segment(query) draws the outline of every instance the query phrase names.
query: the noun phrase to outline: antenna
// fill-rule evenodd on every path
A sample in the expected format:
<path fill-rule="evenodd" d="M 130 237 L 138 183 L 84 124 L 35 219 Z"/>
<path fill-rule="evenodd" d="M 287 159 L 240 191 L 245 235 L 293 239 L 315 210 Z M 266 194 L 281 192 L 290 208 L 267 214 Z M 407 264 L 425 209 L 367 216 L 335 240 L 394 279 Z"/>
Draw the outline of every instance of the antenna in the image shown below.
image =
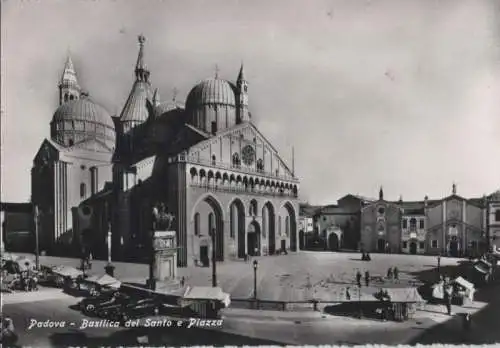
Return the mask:
<path fill-rule="evenodd" d="M 295 164 L 294 161 L 295 163 L 294 158 L 294 146 L 292 146 L 292 175 L 295 176 L 294 165 Z"/>

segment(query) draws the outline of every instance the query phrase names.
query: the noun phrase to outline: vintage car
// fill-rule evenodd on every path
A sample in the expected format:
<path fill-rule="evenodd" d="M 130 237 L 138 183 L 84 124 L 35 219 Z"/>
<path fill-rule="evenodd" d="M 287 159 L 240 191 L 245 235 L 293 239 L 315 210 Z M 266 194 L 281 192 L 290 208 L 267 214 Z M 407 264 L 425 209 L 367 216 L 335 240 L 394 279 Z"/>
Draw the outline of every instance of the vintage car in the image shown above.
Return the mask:
<path fill-rule="evenodd" d="M 111 291 L 104 292 L 100 294 L 97 296 L 88 297 L 81 300 L 77 305 L 79 309 L 85 312 L 93 312 L 93 311 L 97 305 L 99 305 L 104 302 L 109 301 L 114 297 L 117 292 L 116 290 L 109 290 Z"/>
<path fill-rule="evenodd" d="M 109 308 L 119 307 L 128 304 L 131 300 L 130 296 L 123 294 L 117 291 L 108 301 L 104 301 L 100 303 L 95 304 L 93 310 L 87 312 L 95 314 L 100 317 L 106 317 Z"/>
<path fill-rule="evenodd" d="M 130 319 L 140 318 L 146 316 L 154 315 L 158 315 L 162 306 L 162 305 L 157 299 L 151 298 L 147 298 L 136 301 L 132 301 L 126 304 L 121 305 L 112 307 L 105 308 L 101 312 L 105 317 L 113 320 L 120 321 L 124 322 Z"/>

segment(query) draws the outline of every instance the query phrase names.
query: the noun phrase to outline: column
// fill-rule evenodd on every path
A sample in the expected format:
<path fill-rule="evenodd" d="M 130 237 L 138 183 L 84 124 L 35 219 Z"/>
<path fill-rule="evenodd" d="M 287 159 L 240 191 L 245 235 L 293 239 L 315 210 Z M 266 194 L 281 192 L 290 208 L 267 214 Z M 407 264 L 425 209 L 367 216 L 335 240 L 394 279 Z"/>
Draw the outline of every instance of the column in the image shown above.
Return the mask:
<path fill-rule="evenodd" d="M 462 203 L 462 210 L 463 208 L 462 215 L 462 223 L 463 221 L 462 228 L 462 232 L 463 240 L 462 238 L 463 245 L 462 250 L 465 252 L 467 252 L 468 248 L 468 244 L 467 227 L 467 204 L 465 200 Z"/>
<path fill-rule="evenodd" d="M 441 249 L 445 249 L 444 250 L 446 254 L 448 251 L 448 247 L 446 241 L 446 232 L 447 234 L 446 227 L 446 201 L 443 200 L 442 205 L 442 244 Z"/>
<path fill-rule="evenodd" d="M 3 210 L 0 210 L 0 252 L 3 254 L 5 250 L 3 235 L 4 237 L 4 220 L 5 214 Z"/>

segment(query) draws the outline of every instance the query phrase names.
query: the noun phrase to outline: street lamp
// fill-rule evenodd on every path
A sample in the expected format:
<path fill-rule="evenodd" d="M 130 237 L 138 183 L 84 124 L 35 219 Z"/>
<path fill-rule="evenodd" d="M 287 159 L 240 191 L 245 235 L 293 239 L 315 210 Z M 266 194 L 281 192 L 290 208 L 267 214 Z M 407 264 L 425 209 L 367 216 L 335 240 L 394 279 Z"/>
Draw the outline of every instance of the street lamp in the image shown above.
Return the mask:
<path fill-rule="evenodd" d="M 217 283 L 216 266 L 216 229 L 214 228 L 213 227 L 210 233 L 212 244 L 212 287 L 217 287 Z"/>
<path fill-rule="evenodd" d="M 257 300 L 257 275 L 258 261 L 256 260 L 253 261 L 254 279 L 254 300 Z"/>
<path fill-rule="evenodd" d="M 37 271 L 41 270 L 40 269 L 39 260 L 39 213 L 38 206 L 34 205 L 34 220 L 35 227 L 34 225 L 35 231 L 35 262 Z"/>

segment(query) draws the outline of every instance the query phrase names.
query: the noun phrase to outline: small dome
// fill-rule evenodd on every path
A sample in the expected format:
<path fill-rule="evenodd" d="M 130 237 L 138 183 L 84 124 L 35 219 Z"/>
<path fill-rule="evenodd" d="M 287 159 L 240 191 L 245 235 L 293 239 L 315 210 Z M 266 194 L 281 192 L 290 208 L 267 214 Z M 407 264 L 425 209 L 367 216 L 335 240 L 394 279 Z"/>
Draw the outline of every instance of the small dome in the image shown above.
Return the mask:
<path fill-rule="evenodd" d="M 190 92 L 187 99 L 186 106 L 188 109 L 194 107 L 210 104 L 219 104 L 232 106 L 236 106 L 235 94 L 232 86 L 225 80 L 215 78 L 205 80 L 196 85 Z"/>
<path fill-rule="evenodd" d="M 155 107 L 155 112 L 157 116 L 163 115 L 165 113 L 170 111 L 179 109 L 183 109 L 185 107 L 181 104 L 176 102 L 171 101 L 173 102 L 168 102 L 162 103 L 159 105 Z"/>
<path fill-rule="evenodd" d="M 65 121 L 82 121 L 91 122 L 105 126 L 114 129 L 114 123 L 109 113 L 101 106 L 93 102 L 87 98 L 83 98 L 81 99 L 73 100 L 65 103 L 58 108 L 54 114 L 52 121 L 55 123 Z"/>

